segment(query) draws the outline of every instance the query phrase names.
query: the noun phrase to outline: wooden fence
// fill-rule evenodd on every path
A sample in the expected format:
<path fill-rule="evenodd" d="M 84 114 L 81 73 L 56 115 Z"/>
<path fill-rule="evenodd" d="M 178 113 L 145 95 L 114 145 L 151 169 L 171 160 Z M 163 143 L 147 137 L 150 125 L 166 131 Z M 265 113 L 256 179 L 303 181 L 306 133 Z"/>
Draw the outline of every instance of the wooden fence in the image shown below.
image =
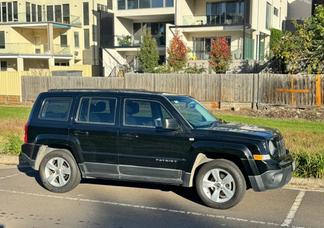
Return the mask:
<path fill-rule="evenodd" d="M 290 105 L 302 107 L 315 105 L 316 101 L 315 90 L 315 75 L 304 76 L 294 75 L 290 76 L 286 75 L 270 74 L 209 74 L 197 75 L 191 74 L 129 74 L 122 78 L 102 78 L 56 77 L 22 77 L 22 101 L 27 102 L 34 101 L 39 93 L 50 89 L 65 88 L 86 88 L 109 89 L 143 89 L 152 91 L 156 91 L 190 95 L 201 101 L 223 103 L 248 103 L 252 105 L 257 104 L 284 105 Z M 324 100 L 324 75 L 321 76 L 321 87 L 322 105 Z"/>

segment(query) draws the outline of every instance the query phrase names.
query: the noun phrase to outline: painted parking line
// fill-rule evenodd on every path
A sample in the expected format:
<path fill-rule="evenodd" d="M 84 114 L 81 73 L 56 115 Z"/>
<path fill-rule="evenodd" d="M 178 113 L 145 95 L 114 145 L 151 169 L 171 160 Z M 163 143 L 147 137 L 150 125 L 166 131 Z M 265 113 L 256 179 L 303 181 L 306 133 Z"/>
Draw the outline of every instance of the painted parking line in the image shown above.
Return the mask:
<path fill-rule="evenodd" d="M 295 200 L 286 218 L 282 224 L 281 225 L 282 227 L 286 227 L 290 226 L 295 216 L 297 211 L 300 206 L 305 195 L 305 191 L 300 191 L 298 195 L 297 195 Z"/>
<path fill-rule="evenodd" d="M 117 202 L 101 200 L 97 200 L 85 198 L 72 197 L 66 196 L 57 195 L 53 195 L 34 193 L 19 191 L 12 190 L 0 189 L 0 192 L 5 193 L 13 194 L 26 195 L 36 197 L 60 199 L 64 200 L 75 201 L 86 203 L 91 203 L 107 205 L 113 206 L 124 207 L 146 210 L 158 211 L 168 213 L 188 215 L 196 216 L 201 217 L 232 221 L 249 223 L 256 225 L 256 224 L 269 226 L 280 227 L 279 223 L 268 222 L 242 218 L 228 216 L 204 213 L 192 211 L 181 210 L 166 208 L 156 207 L 141 205 Z"/>

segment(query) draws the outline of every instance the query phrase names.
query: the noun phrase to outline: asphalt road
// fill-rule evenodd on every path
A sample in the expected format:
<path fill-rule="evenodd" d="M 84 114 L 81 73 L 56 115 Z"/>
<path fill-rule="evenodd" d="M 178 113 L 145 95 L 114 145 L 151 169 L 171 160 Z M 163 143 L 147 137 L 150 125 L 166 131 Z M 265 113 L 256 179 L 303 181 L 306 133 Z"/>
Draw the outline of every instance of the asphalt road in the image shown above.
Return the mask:
<path fill-rule="evenodd" d="M 129 227 L 261 227 L 276 227 L 280 226 L 299 227 L 324 227 L 324 192 L 303 191 L 295 189 L 282 189 L 258 193 L 249 190 L 240 204 L 233 208 L 225 211 L 212 209 L 202 205 L 193 190 L 176 187 L 167 187 L 159 185 L 110 181 L 85 181 L 72 191 L 64 194 L 54 194 L 47 191 L 38 184 L 35 172 L 28 170 L 21 172 L 15 167 L 0 166 L 0 228 L 25 227 L 112 227 L 120 228 Z"/>

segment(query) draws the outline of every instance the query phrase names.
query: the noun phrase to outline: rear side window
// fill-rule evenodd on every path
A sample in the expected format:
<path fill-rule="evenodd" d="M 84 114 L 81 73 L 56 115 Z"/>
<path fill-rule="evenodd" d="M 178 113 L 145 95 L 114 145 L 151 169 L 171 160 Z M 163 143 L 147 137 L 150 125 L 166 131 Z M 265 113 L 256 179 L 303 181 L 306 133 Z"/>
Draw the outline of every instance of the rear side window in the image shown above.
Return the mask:
<path fill-rule="evenodd" d="M 69 116 L 72 103 L 72 98 L 65 98 L 61 97 L 59 98 L 46 98 L 43 103 L 40 114 L 39 115 L 39 119 L 46 120 L 63 121 L 67 121 Z"/>
<path fill-rule="evenodd" d="M 87 122 L 92 123 L 107 124 L 111 124 L 111 125 L 115 124 L 116 107 L 117 99 L 115 98 L 82 98 L 79 106 L 79 110 L 77 120 L 79 122 Z"/>

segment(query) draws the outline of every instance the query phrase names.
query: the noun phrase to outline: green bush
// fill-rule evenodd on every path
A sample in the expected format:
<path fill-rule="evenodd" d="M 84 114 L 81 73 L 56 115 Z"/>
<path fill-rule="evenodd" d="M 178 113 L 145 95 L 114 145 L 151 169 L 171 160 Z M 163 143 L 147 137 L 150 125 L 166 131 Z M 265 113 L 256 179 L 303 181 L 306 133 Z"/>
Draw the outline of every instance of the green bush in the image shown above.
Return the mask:
<path fill-rule="evenodd" d="M 160 74 L 167 73 L 171 73 L 172 70 L 171 69 L 169 66 L 164 64 L 165 65 L 161 65 L 155 68 L 154 69 L 154 73 L 162 73 Z"/>
<path fill-rule="evenodd" d="M 3 148 L 3 152 L 4 154 L 15 155 L 19 155 L 19 154 L 21 150 L 21 145 L 24 143 L 18 135 L 8 135 L 5 139 L 4 145 Z"/>
<path fill-rule="evenodd" d="M 204 67 L 190 66 L 191 67 L 187 67 L 184 72 L 190 74 L 201 74 L 206 72 L 206 69 Z"/>
<path fill-rule="evenodd" d="M 320 152 L 314 153 L 310 152 L 306 152 L 302 152 L 294 153 L 292 154 L 295 160 L 296 164 L 296 169 L 294 173 L 295 177 L 310 178 L 324 178 L 324 152 Z"/>

